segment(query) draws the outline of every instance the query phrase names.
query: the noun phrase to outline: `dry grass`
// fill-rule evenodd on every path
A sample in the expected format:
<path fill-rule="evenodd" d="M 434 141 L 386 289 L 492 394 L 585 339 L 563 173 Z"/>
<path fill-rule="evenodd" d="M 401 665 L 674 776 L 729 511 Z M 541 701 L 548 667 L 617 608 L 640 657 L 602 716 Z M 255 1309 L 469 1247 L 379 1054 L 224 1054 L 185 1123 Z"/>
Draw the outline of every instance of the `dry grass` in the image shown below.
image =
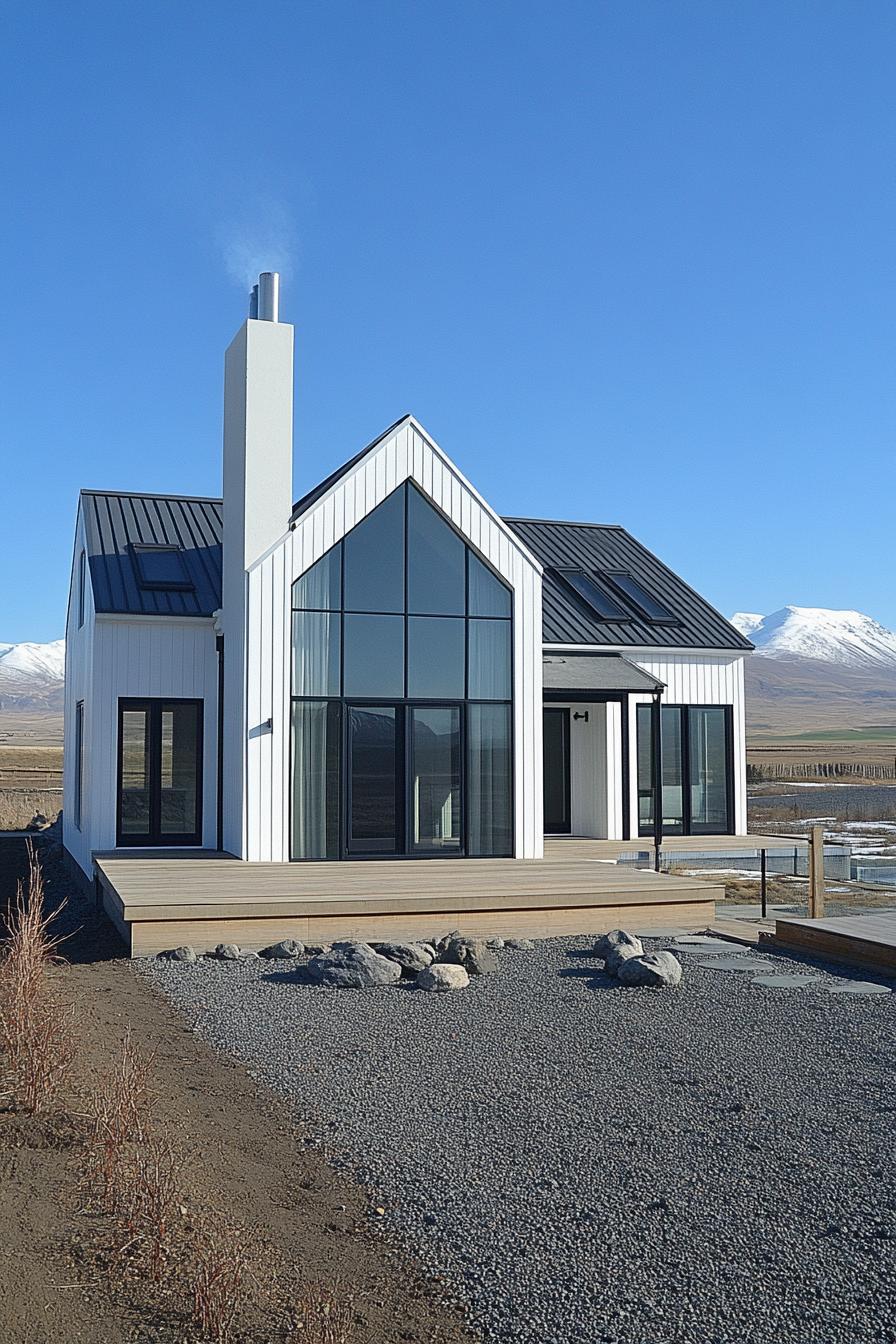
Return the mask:
<path fill-rule="evenodd" d="M 29 871 L 27 884 L 20 881 L 7 918 L 7 932 L 0 964 L 0 1027 L 13 1098 L 29 1113 L 50 1109 L 67 1082 L 74 1055 L 73 1012 L 63 1006 L 47 974 L 57 955 L 61 938 L 50 932 L 60 909 L 46 913 L 43 874 L 33 845 L 28 846 Z"/>
<path fill-rule="evenodd" d="M 93 1140 L 89 1163 L 85 1171 L 85 1183 L 95 1194 L 100 1207 L 106 1212 L 114 1214 L 122 1209 L 125 1196 L 124 1184 L 128 1178 L 126 1157 L 129 1143 L 143 1141 L 153 1100 L 149 1079 L 153 1056 L 141 1055 L 134 1047 L 129 1029 L 124 1038 L 121 1057 L 112 1073 L 103 1080 L 92 1097 Z"/>
<path fill-rule="evenodd" d="M 0 830 L 25 830 L 37 814 L 41 814 L 51 821 L 55 820 L 62 806 L 62 790 L 36 788 L 32 789 L 18 790 L 0 788 Z"/>
<path fill-rule="evenodd" d="M 193 1318 L 205 1337 L 223 1343 L 232 1338 L 241 1305 L 248 1289 L 259 1286 L 252 1270 L 254 1242 L 245 1232 L 224 1217 L 209 1220 L 197 1235 L 193 1291 Z"/>
<path fill-rule="evenodd" d="M 341 1291 L 339 1298 L 321 1286 L 309 1286 L 295 1305 L 294 1314 L 294 1324 L 304 1344 L 349 1344 L 352 1332 L 352 1311 L 350 1294 Z"/>

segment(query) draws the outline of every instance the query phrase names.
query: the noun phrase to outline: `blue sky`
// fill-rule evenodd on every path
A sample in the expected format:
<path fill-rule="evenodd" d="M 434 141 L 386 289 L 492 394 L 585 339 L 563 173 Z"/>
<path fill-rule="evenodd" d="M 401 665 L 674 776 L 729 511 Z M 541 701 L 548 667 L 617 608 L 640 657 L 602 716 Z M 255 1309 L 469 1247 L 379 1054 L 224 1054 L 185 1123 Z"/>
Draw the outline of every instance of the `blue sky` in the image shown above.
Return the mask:
<path fill-rule="evenodd" d="M 0 33 L 0 246 L 6 260 L 0 359 L 0 640 L 45 640 L 61 635 L 79 486 L 210 494 L 220 491 L 222 352 L 244 315 L 247 283 L 258 268 L 283 270 L 283 315 L 297 327 L 296 495 L 409 409 L 503 513 L 623 523 L 721 608 L 769 611 L 783 604 L 858 607 L 896 626 L 893 560 L 896 411 L 896 176 L 896 7 L 889 3 L 688 3 L 684 0 L 302 3 L 21 3 L 5 5 Z"/>

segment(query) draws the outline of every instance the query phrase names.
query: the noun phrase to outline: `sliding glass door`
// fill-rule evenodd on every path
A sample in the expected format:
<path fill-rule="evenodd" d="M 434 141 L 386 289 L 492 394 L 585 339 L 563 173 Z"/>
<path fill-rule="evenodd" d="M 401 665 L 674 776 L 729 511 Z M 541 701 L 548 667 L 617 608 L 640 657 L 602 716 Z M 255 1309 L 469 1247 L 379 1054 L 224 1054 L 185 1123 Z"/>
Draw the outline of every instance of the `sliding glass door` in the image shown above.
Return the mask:
<path fill-rule="evenodd" d="M 727 706 L 664 706 L 661 710 L 662 757 L 661 788 L 663 833 L 670 835 L 728 834 L 733 830 L 733 805 L 731 708 Z M 654 828 L 654 800 L 652 706 L 642 704 L 637 706 L 637 743 L 639 835 L 652 835 Z"/>
<path fill-rule="evenodd" d="M 197 845 L 201 843 L 202 743 L 202 700 L 119 700 L 117 845 L 170 846 Z"/>

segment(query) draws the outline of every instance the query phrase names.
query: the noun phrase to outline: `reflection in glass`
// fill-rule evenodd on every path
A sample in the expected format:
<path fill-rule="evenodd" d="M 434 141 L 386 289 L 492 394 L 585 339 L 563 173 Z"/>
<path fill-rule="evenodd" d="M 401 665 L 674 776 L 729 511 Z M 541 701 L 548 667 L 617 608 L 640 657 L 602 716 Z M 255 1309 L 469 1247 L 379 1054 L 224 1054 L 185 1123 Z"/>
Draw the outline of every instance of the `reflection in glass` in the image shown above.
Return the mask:
<path fill-rule="evenodd" d="M 397 710 L 393 707 L 350 707 L 349 714 L 349 739 L 350 805 L 348 842 L 350 850 L 357 852 L 395 853 L 398 846 L 397 817 Z"/>
<path fill-rule="evenodd" d="M 341 544 L 337 544 L 293 583 L 292 604 L 294 609 L 338 610 L 341 605 Z"/>
<path fill-rule="evenodd" d="M 404 577 L 404 490 L 399 488 L 348 533 L 344 540 L 344 607 L 349 611 L 401 613 L 405 611 Z"/>
<path fill-rule="evenodd" d="M 414 698 L 443 699 L 464 698 L 465 623 L 462 618 L 410 617 L 408 623 L 408 696 Z"/>
<path fill-rule="evenodd" d="M 472 856 L 511 856 L 513 852 L 512 819 L 512 746 L 510 705 L 469 704 L 467 711 L 467 726 L 468 854 Z"/>
<path fill-rule="evenodd" d="M 468 694 L 471 699 L 509 700 L 511 696 L 511 623 L 507 621 L 478 619 L 470 619 L 469 624 L 469 669 Z"/>
<path fill-rule="evenodd" d="M 691 707 L 688 712 L 691 830 L 695 833 L 724 833 L 728 827 L 729 801 L 729 777 L 727 715 L 726 709 L 720 706 L 707 708 Z"/>
<path fill-rule="evenodd" d="M 344 618 L 344 695 L 349 696 L 382 697 L 402 697 L 404 693 L 404 618 L 396 616 L 381 616 L 358 614 L 346 614 Z"/>
<path fill-rule="evenodd" d="M 408 612 L 425 614 L 465 615 L 465 544 L 438 512 L 415 487 L 408 488 Z"/>
<path fill-rule="evenodd" d="M 151 826 L 149 780 L 149 715 L 146 709 L 123 710 L 121 718 L 120 761 L 121 781 L 120 810 L 120 832 L 124 835 L 149 835 Z"/>
<path fill-rule="evenodd" d="M 457 852 L 461 845 L 461 736 L 459 707 L 418 707 L 410 710 L 412 726 L 411 735 L 411 781 L 412 845 L 414 849 Z"/>
<path fill-rule="evenodd" d="M 326 859 L 339 857 L 340 733 L 340 707 L 337 701 L 293 702 L 292 713 L 293 747 L 292 801 L 292 859 Z"/>
<path fill-rule="evenodd" d="M 340 694 L 340 616 L 338 612 L 316 611 L 294 611 L 293 618 L 292 654 L 293 658 L 292 675 L 293 694 L 300 696 L 327 696 Z"/>
<path fill-rule="evenodd" d="M 198 829 L 197 784 L 199 773 L 199 707 L 193 703 L 163 707 L 161 713 L 161 745 L 160 762 L 161 774 L 160 831 L 164 836 L 191 835 Z"/>
<path fill-rule="evenodd" d="M 469 581 L 469 614 L 473 616 L 510 617 L 512 613 L 511 591 L 472 551 L 468 551 Z"/>

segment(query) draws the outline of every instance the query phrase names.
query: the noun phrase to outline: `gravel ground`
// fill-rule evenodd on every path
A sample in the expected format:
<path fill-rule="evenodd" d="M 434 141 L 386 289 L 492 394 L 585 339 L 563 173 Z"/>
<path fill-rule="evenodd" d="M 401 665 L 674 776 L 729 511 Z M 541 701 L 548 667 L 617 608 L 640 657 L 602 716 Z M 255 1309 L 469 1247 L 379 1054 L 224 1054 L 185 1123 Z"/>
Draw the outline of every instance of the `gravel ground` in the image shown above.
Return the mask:
<path fill-rule="evenodd" d="M 831 995 L 832 970 L 773 955 L 776 971 L 823 970 L 820 982 L 789 990 L 758 988 L 746 975 L 699 967 L 689 955 L 679 990 L 625 990 L 606 980 L 587 953 L 593 940 L 562 939 L 539 943 L 535 952 L 500 952 L 500 972 L 452 995 L 428 995 L 411 987 L 357 992 L 312 988 L 289 963 L 137 963 L 213 1044 L 242 1058 L 253 1073 L 292 1100 L 314 1135 L 377 1191 L 388 1223 L 459 1293 L 486 1339 L 516 1344 L 761 1344 L 892 1344 L 896 1339 L 896 1055 L 896 996 Z"/>

